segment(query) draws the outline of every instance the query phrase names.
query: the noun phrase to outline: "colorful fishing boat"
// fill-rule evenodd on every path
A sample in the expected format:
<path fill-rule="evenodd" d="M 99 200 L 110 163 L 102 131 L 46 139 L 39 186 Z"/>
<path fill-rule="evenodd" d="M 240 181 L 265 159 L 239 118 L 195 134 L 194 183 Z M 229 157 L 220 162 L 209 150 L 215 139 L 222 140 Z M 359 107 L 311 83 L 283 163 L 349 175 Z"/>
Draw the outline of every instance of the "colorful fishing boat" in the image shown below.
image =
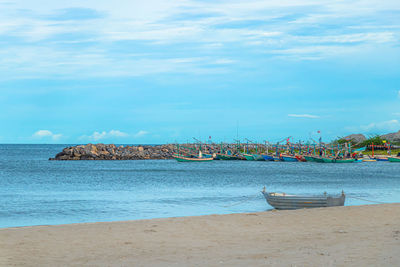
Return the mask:
<path fill-rule="evenodd" d="M 258 154 L 252 154 L 254 160 L 257 161 L 265 161 L 264 157 L 262 155 Z"/>
<path fill-rule="evenodd" d="M 255 160 L 252 154 L 250 154 L 242 153 L 241 155 L 245 157 L 246 160 L 250 161 L 254 161 Z"/>
<path fill-rule="evenodd" d="M 282 159 L 278 156 L 274 156 L 273 155 L 274 161 L 282 161 Z"/>
<path fill-rule="evenodd" d="M 287 155 L 283 154 L 282 156 L 281 154 L 281 159 L 286 162 L 298 162 L 298 160 L 295 156 L 289 155 Z"/>
<path fill-rule="evenodd" d="M 271 155 L 269 155 L 265 154 L 261 156 L 267 161 L 274 161 L 274 157 Z"/>
<path fill-rule="evenodd" d="M 388 156 L 375 156 L 376 161 L 389 161 Z"/>
<path fill-rule="evenodd" d="M 321 157 L 316 156 L 312 156 L 312 157 L 315 163 L 316 162 L 321 163 L 325 163 L 324 159 Z"/>
<path fill-rule="evenodd" d="M 347 158 L 339 159 L 333 158 L 321 157 L 322 161 L 322 162 L 327 163 L 352 163 L 356 161 L 354 158 Z"/>
<path fill-rule="evenodd" d="M 365 158 L 361 160 L 364 162 L 375 162 L 378 160 L 371 158 Z"/>
<path fill-rule="evenodd" d="M 225 154 L 217 153 L 216 156 L 217 159 L 222 160 L 235 160 L 240 159 L 237 156 L 233 155 Z"/>
<path fill-rule="evenodd" d="M 307 162 L 315 162 L 314 157 L 312 156 L 307 156 L 305 155 L 303 156 Z"/>
<path fill-rule="evenodd" d="M 173 155 L 173 159 L 174 158 L 179 162 L 208 162 L 213 160 L 213 158 L 200 158 L 192 157 L 194 158 L 188 157 L 187 157 L 180 155 Z"/>
<path fill-rule="evenodd" d="M 400 162 L 400 157 L 388 157 L 388 161 L 391 162 Z"/>
<path fill-rule="evenodd" d="M 296 157 L 298 161 L 302 162 L 306 162 L 306 159 L 301 155 L 295 155 L 295 157 Z"/>

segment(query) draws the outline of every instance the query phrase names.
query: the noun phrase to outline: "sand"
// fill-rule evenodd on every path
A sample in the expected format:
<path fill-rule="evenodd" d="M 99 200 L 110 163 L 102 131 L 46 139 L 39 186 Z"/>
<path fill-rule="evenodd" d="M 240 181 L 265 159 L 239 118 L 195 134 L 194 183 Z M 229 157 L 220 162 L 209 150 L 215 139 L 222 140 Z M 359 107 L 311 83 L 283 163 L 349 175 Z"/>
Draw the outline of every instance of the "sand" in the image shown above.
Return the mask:
<path fill-rule="evenodd" d="M 52 226 L 41 226 L 0 229 L 0 266 L 7 266 L 400 266 L 400 204 L 385 204 L 383 205 L 351 206 L 290 211 L 270 211 L 258 213 L 201 216 L 117 222 L 76 224 Z"/>

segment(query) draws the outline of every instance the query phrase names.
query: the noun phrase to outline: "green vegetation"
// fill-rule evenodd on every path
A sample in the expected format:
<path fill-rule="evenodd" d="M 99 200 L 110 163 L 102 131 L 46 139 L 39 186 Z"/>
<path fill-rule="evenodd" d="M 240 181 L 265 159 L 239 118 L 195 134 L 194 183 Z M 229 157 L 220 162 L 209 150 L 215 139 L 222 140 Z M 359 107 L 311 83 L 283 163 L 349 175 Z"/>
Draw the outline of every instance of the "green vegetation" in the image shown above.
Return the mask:
<path fill-rule="evenodd" d="M 388 155 L 387 152 L 387 150 L 374 150 L 374 155 Z M 400 149 L 392 149 L 391 151 L 391 155 L 394 156 L 396 156 L 400 151 Z M 362 154 L 365 155 L 372 155 L 372 151 L 363 151 Z"/>
<path fill-rule="evenodd" d="M 385 144 L 384 139 L 383 139 L 378 135 L 375 135 L 371 136 L 366 140 L 356 146 L 363 147 L 368 146 L 373 144 L 376 145 L 383 145 Z"/>
<path fill-rule="evenodd" d="M 353 140 L 347 140 L 342 137 L 337 137 L 337 139 L 333 141 L 332 140 L 332 144 L 337 145 L 338 145 L 338 144 L 343 146 L 345 143 L 349 143 L 350 141 L 351 145 L 351 146 L 355 146 L 356 145 Z"/>

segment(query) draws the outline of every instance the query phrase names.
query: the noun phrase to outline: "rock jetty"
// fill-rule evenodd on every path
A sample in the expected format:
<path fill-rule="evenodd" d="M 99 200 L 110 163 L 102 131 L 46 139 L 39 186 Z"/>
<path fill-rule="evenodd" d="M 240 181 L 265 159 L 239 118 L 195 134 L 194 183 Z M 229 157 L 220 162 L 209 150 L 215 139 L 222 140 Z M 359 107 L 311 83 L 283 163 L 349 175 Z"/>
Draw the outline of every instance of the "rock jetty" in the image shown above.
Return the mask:
<path fill-rule="evenodd" d="M 50 158 L 49 160 L 133 160 L 156 159 L 172 159 L 174 149 L 174 145 L 169 144 L 165 145 L 160 145 L 152 146 L 148 145 L 132 146 L 117 146 L 113 144 L 88 144 L 86 145 L 80 145 L 64 148 L 62 152 L 58 153 L 54 158 Z"/>

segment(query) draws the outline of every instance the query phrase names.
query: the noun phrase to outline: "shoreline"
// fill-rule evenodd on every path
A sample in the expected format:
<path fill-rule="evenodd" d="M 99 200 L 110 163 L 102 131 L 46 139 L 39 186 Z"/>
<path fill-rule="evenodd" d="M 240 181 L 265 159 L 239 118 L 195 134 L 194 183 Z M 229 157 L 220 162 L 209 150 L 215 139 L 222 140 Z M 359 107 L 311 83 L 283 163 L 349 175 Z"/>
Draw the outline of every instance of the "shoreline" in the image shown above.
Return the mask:
<path fill-rule="evenodd" d="M 352 206 L 284 211 L 271 210 L 263 212 L 164 218 L 111 222 L 101 222 L 0 228 L 0 265 L 32 266 L 81 265 L 119 266 L 124 265 L 146 266 L 231 265 L 236 266 L 243 265 L 260 266 L 264 265 L 287 266 L 294 264 L 298 266 L 344 265 L 349 266 L 392 266 L 400 264 L 400 203 Z"/>

